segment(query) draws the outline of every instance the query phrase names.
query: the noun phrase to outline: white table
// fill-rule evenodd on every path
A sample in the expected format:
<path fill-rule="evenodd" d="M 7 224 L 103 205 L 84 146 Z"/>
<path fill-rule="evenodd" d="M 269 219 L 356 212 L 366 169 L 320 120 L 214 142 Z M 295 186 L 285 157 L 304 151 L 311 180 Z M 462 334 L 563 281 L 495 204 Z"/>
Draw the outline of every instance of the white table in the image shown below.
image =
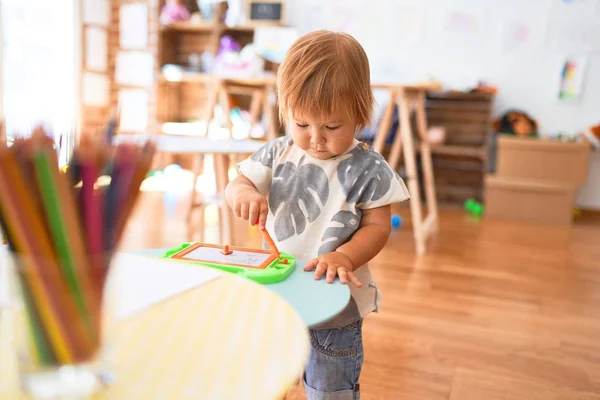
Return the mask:
<path fill-rule="evenodd" d="M 208 138 L 183 135 L 168 135 L 162 134 L 158 135 L 146 134 L 124 134 L 113 138 L 113 143 L 131 143 L 142 144 L 150 140 L 156 143 L 158 150 L 162 152 L 180 154 L 250 154 L 260 149 L 266 143 L 263 141 L 253 140 L 249 139 L 237 140 L 232 139 L 214 140 Z"/>
<path fill-rule="evenodd" d="M 156 143 L 158 150 L 163 153 L 182 154 L 193 154 L 201 157 L 207 154 L 212 154 L 214 159 L 214 167 L 217 189 L 217 193 L 222 200 L 217 203 L 220 211 L 220 224 L 221 240 L 223 244 L 240 245 L 246 245 L 244 235 L 237 235 L 233 228 L 233 214 L 223 199 L 225 189 L 229 181 L 228 174 L 230 164 L 229 156 L 233 154 L 252 154 L 261 148 L 266 142 L 248 139 L 238 140 L 231 139 L 214 140 L 203 137 L 177 135 L 125 134 L 113 138 L 113 143 L 131 143 L 142 144 L 150 140 Z M 189 235 L 191 239 L 192 227 L 191 223 L 193 211 L 197 209 L 203 214 L 206 203 L 201 197 L 199 200 L 195 188 L 195 183 L 202 170 L 202 158 L 199 159 L 194 168 L 194 184 L 188 217 Z M 202 216 L 199 231 L 204 232 L 204 219 Z"/>
<path fill-rule="evenodd" d="M 308 327 L 313 327 L 329 320 L 342 312 L 349 302 L 351 297 L 349 286 L 340 283 L 338 278 L 333 284 L 327 283 L 324 278 L 318 281 L 314 280 L 314 272 L 307 272 L 302 269 L 307 262 L 298 259 L 296 267 L 290 276 L 281 282 L 262 286 L 276 293 L 289 303 L 298 313 Z M 170 249 L 144 249 L 132 253 L 158 259 Z"/>
<path fill-rule="evenodd" d="M 229 273 L 222 273 L 220 277 L 203 285 L 180 292 L 123 319 L 109 318 L 105 322 L 107 342 L 110 350 L 107 356 L 116 378 L 104 396 L 108 399 L 240 399 L 259 400 L 284 398 L 288 388 L 302 372 L 309 355 L 309 336 L 304 322 L 291 305 L 274 292 L 260 285 Z M 0 310 L 0 399 L 20 399 L 17 366 L 17 357 L 14 346 L 13 316 L 10 309 Z M 135 260 L 128 258 L 116 258 L 110 280 L 116 282 L 123 278 L 123 273 L 132 261 L 145 269 L 146 285 L 156 285 L 158 261 L 137 256 Z M 113 290 L 107 290 L 106 304 L 117 304 L 113 300 L 123 299 Z"/>

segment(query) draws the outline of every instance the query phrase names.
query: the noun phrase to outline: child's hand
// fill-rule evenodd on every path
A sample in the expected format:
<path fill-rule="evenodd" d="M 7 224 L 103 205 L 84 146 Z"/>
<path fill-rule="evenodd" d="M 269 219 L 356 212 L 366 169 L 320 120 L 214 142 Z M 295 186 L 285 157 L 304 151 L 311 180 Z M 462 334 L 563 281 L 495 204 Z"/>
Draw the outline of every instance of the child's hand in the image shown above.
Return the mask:
<path fill-rule="evenodd" d="M 266 199 L 255 190 L 250 188 L 248 189 L 240 190 L 233 200 L 232 208 L 236 216 L 249 221 L 252 226 L 257 224 L 261 227 L 265 227 L 268 213 L 268 204 Z"/>
<path fill-rule="evenodd" d="M 320 280 L 323 275 L 326 274 L 326 281 L 332 284 L 336 276 L 339 276 L 341 283 L 346 284 L 349 282 L 359 288 L 363 285 L 353 273 L 353 269 L 352 262 L 349 257 L 339 252 L 331 252 L 310 260 L 304 268 L 305 271 L 315 270 L 315 279 Z"/>

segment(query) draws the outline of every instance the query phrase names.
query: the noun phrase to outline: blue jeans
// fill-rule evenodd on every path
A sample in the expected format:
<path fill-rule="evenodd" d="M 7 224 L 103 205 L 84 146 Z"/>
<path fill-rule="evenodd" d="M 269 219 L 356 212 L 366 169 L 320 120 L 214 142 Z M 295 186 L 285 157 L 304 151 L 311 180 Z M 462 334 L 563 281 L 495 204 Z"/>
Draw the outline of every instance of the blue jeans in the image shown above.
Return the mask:
<path fill-rule="evenodd" d="M 359 379 L 364 357 L 362 338 L 362 319 L 356 322 L 341 328 L 335 329 L 310 330 L 311 350 L 309 361 L 304 374 L 304 386 L 308 400 L 356 400 L 360 398 Z"/>

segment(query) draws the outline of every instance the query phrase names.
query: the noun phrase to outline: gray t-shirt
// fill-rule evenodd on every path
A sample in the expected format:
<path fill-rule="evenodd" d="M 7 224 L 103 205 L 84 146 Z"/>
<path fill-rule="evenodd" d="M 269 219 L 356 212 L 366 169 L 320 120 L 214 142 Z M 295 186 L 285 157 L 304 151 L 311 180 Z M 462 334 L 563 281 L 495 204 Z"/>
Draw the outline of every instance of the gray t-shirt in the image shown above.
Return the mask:
<path fill-rule="evenodd" d="M 381 155 L 369 146 L 356 140 L 345 153 L 327 160 L 316 159 L 295 145 L 291 137 L 282 137 L 269 142 L 249 158 L 238 165 L 239 172 L 251 181 L 260 193 L 268 198 L 269 210 L 266 226 L 280 250 L 290 253 L 299 259 L 307 261 L 317 256 L 333 251 L 350 240 L 359 227 L 363 210 L 380 207 L 409 199 L 409 193 L 402 179 L 394 172 Z M 322 324 L 317 328 L 334 328 L 347 325 L 377 309 L 380 301 L 380 294 L 372 278 L 368 265 L 363 265 L 354 272 L 363 285 L 360 289 L 350 284 L 352 300 L 343 312 L 332 320 Z"/>

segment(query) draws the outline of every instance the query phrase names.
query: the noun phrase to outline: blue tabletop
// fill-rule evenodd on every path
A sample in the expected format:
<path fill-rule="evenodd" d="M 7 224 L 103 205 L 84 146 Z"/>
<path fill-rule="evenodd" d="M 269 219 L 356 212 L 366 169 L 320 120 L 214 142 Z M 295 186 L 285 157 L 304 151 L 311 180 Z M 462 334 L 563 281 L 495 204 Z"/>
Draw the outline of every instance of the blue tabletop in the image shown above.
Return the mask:
<path fill-rule="evenodd" d="M 303 267 L 307 262 L 297 260 L 296 268 L 286 280 L 275 284 L 263 285 L 265 287 L 275 292 L 292 305 L 297 311 L 308 327 L 311 327 L 326 321 L 332 318 L 341 312 L 346 306 L 350 300 L 350 292 L 348 286 L 340 283 L 338 279 L 332 284 L 326 283 L 324 278 L 318 281 L 314 280 L 314 273 L 303 271 Z M 168 249 L 151 249 L 134 252 L 137 254 L 151 256 L 160 256 L 165 253 Z"/>

